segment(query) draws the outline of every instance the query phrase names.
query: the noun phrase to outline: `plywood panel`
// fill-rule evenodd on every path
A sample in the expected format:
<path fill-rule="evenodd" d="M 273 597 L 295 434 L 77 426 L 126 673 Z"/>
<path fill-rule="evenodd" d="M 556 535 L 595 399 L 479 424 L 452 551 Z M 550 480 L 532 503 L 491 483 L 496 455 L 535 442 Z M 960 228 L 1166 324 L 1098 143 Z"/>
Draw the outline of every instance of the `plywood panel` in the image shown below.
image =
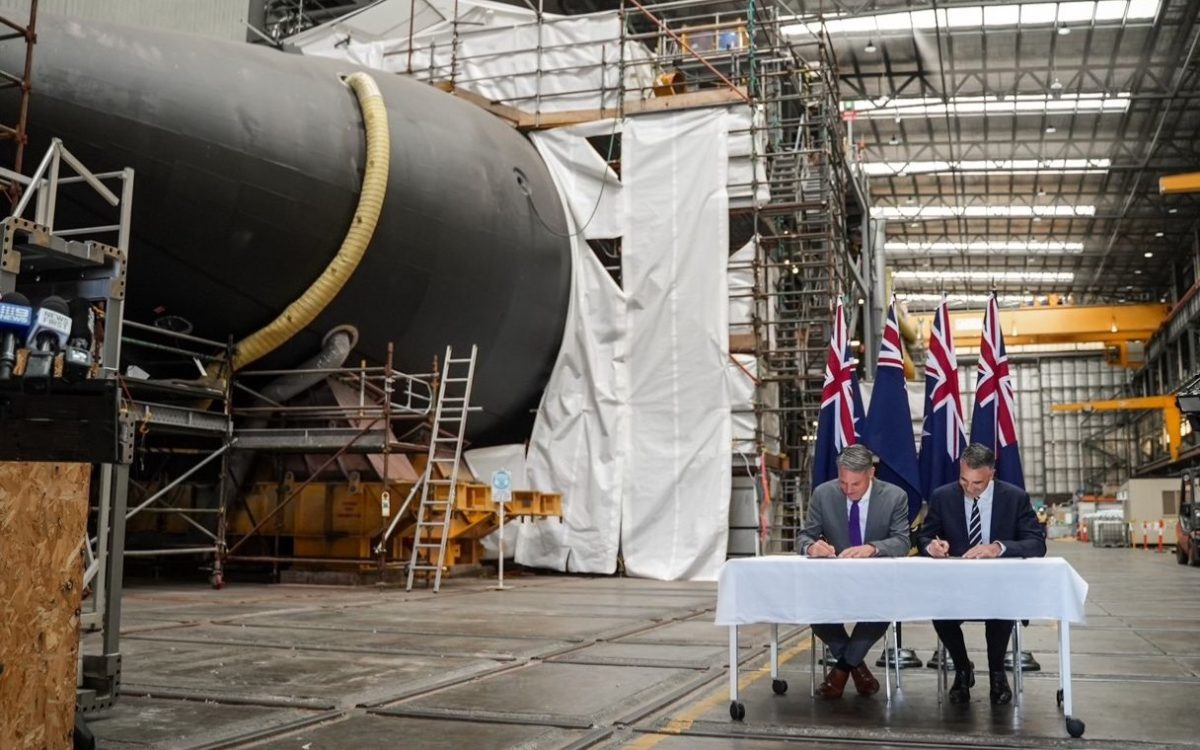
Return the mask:
<path fill-rule="evenodd" d="M 70 748 L 74 719 L 82 565 L 81 550 L 86 528 L 91 465 L 85 464 L 0 462 L 0 589 L 4 612 L 0 625 L 0 749 Z"/>

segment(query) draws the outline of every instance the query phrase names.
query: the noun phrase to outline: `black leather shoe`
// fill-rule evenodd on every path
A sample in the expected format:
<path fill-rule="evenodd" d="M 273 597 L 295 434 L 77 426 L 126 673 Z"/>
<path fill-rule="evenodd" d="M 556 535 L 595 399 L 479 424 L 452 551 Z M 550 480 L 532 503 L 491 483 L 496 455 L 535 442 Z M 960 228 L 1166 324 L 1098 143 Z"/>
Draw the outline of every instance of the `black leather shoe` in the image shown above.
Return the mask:
<path fill-rule="evenodd" d="M 992 671 L 990 674 L 990 700 L 993 705 L 1006 705 L 1011 703 L 1013 695 L 1009 685 L 1004 671 Z"/>
<path fill-rule="evenodd" d="M 969 669 L 956 670 L 955 678 L 949 693 L 949 700 L 951 704 L 965 704 L 969 702 L 970 698 L 969 690 L 975 683 L 973 671 Z"/>

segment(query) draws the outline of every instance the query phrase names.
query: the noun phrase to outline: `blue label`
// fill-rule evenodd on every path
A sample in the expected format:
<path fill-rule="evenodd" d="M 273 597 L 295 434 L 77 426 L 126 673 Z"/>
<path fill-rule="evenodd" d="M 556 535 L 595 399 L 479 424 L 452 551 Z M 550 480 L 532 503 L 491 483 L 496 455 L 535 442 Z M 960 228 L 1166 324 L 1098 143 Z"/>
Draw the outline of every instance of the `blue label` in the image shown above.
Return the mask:
<path fill-rule="evenodd" d="M 0 302 L 0 323 L 27 327 L 31 325 L 32 321 L 32 309 L 24 306 Z"/>

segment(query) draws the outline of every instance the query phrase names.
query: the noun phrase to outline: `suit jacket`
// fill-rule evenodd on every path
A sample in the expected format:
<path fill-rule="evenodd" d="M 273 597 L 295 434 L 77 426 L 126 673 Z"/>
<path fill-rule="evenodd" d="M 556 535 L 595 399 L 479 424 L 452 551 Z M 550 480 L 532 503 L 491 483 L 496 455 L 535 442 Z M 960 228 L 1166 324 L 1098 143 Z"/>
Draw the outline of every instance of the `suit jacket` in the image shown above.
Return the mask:
<path fill-rule="evenodd" d="M 879 556 L 905 556 L 909 552 L 910 544 L 907 494 L 901 488 L 875 478 L 871 486 L 865 533 L 863 541 L 874 545 Z M 799 552 L 806 555 L 809 546 L 822 536 L 839 553 L 850 546 L 848 516 L 846 504 L 847 500 L 836 479 L 820 484 L 812 494 L 805 523 L 797 538 Z"/>
<path fill-rule="evenodd" d="M 990 532 L 991 542 L 1000 542 L 1006 547 L 1002 557 L 1044 557 L 1046 552 L 1045 531 L 1038 522 L 1028 494 L 1017 486 L 994 479 Z M 970 549 L 963 489 L 957 482 L 938 487 L 931 495 L 924 523 L 918 532 L 919 546 L 922 555 L 935 536 L 949 543 L 949 555 L 960 556 Z"/>

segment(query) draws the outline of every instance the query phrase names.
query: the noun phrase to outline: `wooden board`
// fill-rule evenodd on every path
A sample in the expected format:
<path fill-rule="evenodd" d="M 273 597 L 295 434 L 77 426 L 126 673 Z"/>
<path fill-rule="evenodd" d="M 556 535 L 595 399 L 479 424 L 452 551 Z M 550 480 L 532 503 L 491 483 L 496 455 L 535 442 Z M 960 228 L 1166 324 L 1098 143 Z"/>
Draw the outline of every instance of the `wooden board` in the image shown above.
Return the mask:
<path fill-rule="evenodd" d="M 613 108 L 544 112 L 539 115 L 523 111 L 514 107 L 489 100 L 485 97 L 462 87 L 451 87 L 447 84 L 437 86 L 450 92 L 455 96 L 470 102 L 488 111 L 510 126 L 525 130 L 535 130 L 566 126 L 607 119 L 618 115 L 619 109 Z M 744 86 L 733 89 L 725 87 L 625 102 L 623 113 L 627 115 L 748 103 L 749 97 Z"/>
<path fill-rule="evenodd" d="M 82 544 L 86 530 L 90 464 L 4 462 L 0 464 L 0 586 L 0 599 L 5 609 L 0 626 L 0 748 L 19 750 L 71 748 L 74 720 L 82 577 Z"/>

